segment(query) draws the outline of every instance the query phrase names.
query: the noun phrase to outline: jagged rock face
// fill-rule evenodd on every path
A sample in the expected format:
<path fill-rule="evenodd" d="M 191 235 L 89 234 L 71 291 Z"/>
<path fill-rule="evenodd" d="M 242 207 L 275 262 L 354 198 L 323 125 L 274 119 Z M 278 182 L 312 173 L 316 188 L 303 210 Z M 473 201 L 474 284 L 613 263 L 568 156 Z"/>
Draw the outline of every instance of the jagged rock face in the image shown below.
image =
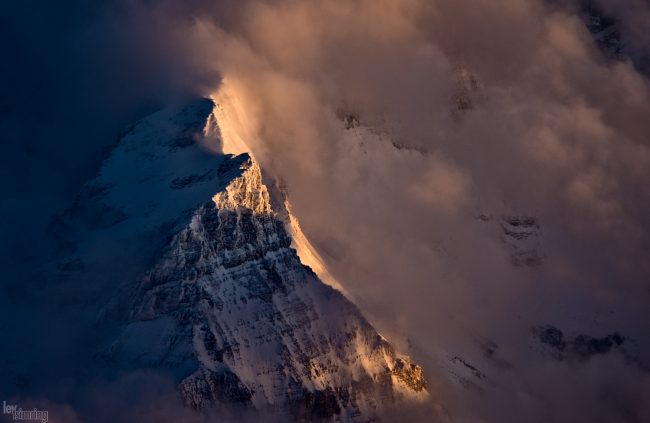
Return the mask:
<path fill-rule="evenodd" d="M 239 164 L 239 170 L 227 185 L 194 213 L 189 224 L 175 235 L 150 269 L 128 292 L 127 322 L 118 337 L 101 356 L 111 363 L 125 363 L 133 367 L 161 367 L 171 369 L 178 379 L 181 396 L 188 406 L 199 409 L 227 404 L 288 412 L 297 420 L 321 419 L 348 421 L 371 421 L 383 405 L 424 398 L 427 394 L 421 368 L 400 357 L 341 293 L 320 281 L 310 268 L 303 265 L 293 248 L 287 221 L 291 215 L 281 202 L 272 202 L 271 197 L 282 198 L 282 193 L 271 193 L 263 182 L 261 169 L 247 154 L 227 160 Z"/>

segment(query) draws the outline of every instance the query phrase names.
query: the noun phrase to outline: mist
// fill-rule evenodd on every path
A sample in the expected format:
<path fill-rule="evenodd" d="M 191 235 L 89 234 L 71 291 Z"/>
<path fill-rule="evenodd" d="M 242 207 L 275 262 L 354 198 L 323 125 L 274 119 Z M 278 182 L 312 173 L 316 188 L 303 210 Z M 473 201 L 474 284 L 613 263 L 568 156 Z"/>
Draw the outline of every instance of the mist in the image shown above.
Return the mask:
<path fill-rule="evenodd" d="M 2 134 L 3 256 L 5 263 L 37 261 L 49 248 L 39 240 L 51 214 L 65 207 L 95 170 L 123 127 L 162 106 L 223 92 L 238 100 L 251 152 L 268 172 L 285 181 L 296 216 L 337 280 L 378 329 L 426 370 L 434 406 L 453 421 L 606 421 L 639 422 L 650 419 L 650 338 L 648 333 L 650 264 L 650 111 L 648 75 L 650 4 L 641 0 L 594 1 L 589 4 L 616 22 L 622 47 L 615 55 L 599 44 L 586 23 L 586 2 L 521 0 L 190 1 L 181 3 L 162 0 L 42 4 L 38 11 L 17 4 L 0 7 L 0 42 L 11 62 L 2 71 L 0 130 Z M 622 349 L 580 358 L 564 353 L 560 359 L 534 336 L 535 328 L 548 325 L 560 328 L 568 339 L 584 335 L 599 338 L 618 332 L 627 339 Z M 532 217 L 537 227 L 532 246 L 519 244 L 503 233 L 512 217 Z M 449 374 L 456 356 L 481 371 L 482 379 Z M 11 291 L 24 270 L 3 264 L 2 289 Z"/>

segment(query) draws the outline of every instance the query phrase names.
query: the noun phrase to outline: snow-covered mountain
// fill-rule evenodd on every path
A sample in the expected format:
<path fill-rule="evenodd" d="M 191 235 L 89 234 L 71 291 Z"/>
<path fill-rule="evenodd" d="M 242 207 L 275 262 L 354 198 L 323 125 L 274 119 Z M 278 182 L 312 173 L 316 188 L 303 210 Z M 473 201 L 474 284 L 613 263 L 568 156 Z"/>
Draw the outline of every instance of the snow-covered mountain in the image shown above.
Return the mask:
<path fill-rule="evenodd" d="M 369 421 L 375 419 L 384 406 L 425 399 L 428 395 L 422 369 L 397 353 L 340 291 L 320 280 L 315 271 L 332 280 L 291 213 L 286 190 L 262 170 L 251 154 L 224 154 L 224 137 L 219 119 L 228 119 L 211 100 L 203 99 L 185 106 L 156 113 L 133 126 L 104 162 L 97 177 L 86 185 L 75 204 L 51 226 L 68 251 L 51 266 L 60 287 L 68 286 L 70 294 L 89 312 L 101 308 L 100 321 L 92 326 L 95 363 L 106 369 L 158 369 L 174 376 L 184 404 L 198 410 L 234 405 L 287 414 L 297 420 Z M 99 281 L 92 287 L 82 288 L 87 280 Z M 301 262 L 302 256 L 314 269 Z"/>

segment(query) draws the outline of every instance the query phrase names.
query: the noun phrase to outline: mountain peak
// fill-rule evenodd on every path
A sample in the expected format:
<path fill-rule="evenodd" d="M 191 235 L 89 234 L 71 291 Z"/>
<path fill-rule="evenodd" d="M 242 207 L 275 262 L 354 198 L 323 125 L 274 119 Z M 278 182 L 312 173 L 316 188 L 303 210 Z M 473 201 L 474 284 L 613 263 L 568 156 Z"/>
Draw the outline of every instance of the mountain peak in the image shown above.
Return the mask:
<path fill-rule="evenodd" d="M 107 369 L 152 369 L 172 377 L 186 406 L 197 409 L 238 406 L 277 413 L 296 419 L 322 418 L 327 420 L 370 421 L 385 407 L 405 401 L 420 401 L 428 396 L 421 368 L 396 352 L 347 297 L 318 277 L 329 273 L 290 211 L 287 190 L 266 174 L 250 153 L 234 155 L 214 152 L 214 144 L 226 145 L 236 133 L 224 113 L 229 104 L 216 105 L 207 99 L 190 105 L 156 113 L 135 125 L 104 162 L 96 178 L 88 184 L 66 217 L 70 226 L 79 225 L 80 217 L 105 212 L 118 213 L 122 218 L 103 225 L 85 224 L 85 230 L 75 232 L 77 246 L 113 244 L 117 247 L 94 256 L 77 247 L 63 262 L 96 263 L 66 277 L 88 286 L 100 274 L 111 297 L 93 295 L 92 302 L 105 302 L 100 325 L 91 329 L 97 342 L 94 357 Z M 126 272 L 114 263 L 123 261 L 124 250 L 132 256 L 148 254 Z M 98 327 L 110 327 L 104 334 Z"/>
<path fill-rule="evenodd" d="M 241 175 L 236 177 L 228 184 L 224 190 L 216 194 L 212 199 L 218 209 L 228 210 L 232 211 L 241 208 L 247 209 L 257 214 L 264 214 L 272 212 L 269 195 L 267 188 L 262 182 L 262 174 L 258 164 L 247 154 L 243 154 L 245 160 L 240 164 Z"/>

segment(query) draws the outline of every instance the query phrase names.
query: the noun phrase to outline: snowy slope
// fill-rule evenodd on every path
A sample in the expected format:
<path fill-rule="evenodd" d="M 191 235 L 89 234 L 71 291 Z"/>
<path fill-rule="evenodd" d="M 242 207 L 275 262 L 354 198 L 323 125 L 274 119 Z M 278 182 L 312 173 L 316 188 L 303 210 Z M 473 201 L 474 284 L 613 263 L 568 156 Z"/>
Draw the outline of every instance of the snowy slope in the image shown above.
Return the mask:
<path fill-rule="evenodd" d="M 283 223 L 271 208 L 267 189 L 262 183 L 260 169 L 251 158 L 242 164 L 243 174 L 213 198 L 214 204 L 205 205 L 196 212 L 190 225 L 176 236 L 152 270 L 148 272 L 133 295 L 131 323 L 111 349 L 111 360 L 143 361 L 163 366 L 179 365 L 189 350 L 195 355 L 198 370 L 181 382 L 180 388 L 187 405 L 201 409 L 216 402 L 245 402 L 261 410 L 270 407 L 291 411 L 296 416 L 313 415 L 365 420 L 384 402 L 390 403 L 399 398 L 416 399 L 427 395 L 420 368 L 397 356 L 392 347 L 372 328 L 355 307 L 339 292 L 321 282 L 311 270 L 300 263 Z M 159 330 L 167 335 L 142 344 L 142 333 L 145 326 L 150 331 Z"/>
<path fill-rule="evenodd" d="M 85 186 L 74 205 L 53 223 L 52 231 L 67 249 L 49 268 L 57 277 L 57 288 L 75 297 L 77 315 L 96 314 L 102 304 L 98 323 L 91 328 L 96 365 L 109 374 L 125 369 L 152 369 L 174 375 L 180 395 L 189 407 L 201 409 L 237 404 L 253 409 L 286 412 L 294 419 L 322 418 L 343 421 L 371 421 L 384 406 L 403 401 L 420 401 L 428 396 L 421 368 L 395 352 L 342 293 L 321 281 L 311 268 L 302 264 L 294 245 L 312 254 L 312 263 L 318 258 L 289 210 L 287 195 L 267 176 L 249 154 L 232 155 L 213 152 L 224 147 L 217 112 L 212 100 L 201 100 L 182 107 L 161 111 L 134 125 L 105 160 L 96 178 Z"/>
<path fill-rule="evenodd" d="M 56 293 L 43 293 L 48 296 L 52 295 L 64 312 L 68 304 L 72 303 L 85 308 L 94 316 L 97 309 L 114 297 L 116 289 L 126 287 L 152 264 L 157 254 L 167 243 L 170 237 L 188 224 L 195 210 L 211 198 L 215 192 L 225 187 L 231 179 L 239 174 L 239 166 L 243 159 L 215 153 L 219 140 L 218 132 L 206 137 L 206 123 L 212 115 L 213 103 L 205 98 L 184 105 L 170 108 L 153 114 L 129 127 L 102 164 L 95 178 L 85 184 L 72 206 L 54 219 L 50 226 L 50 233 L 60 244 L 62 253 L 54 256 L 48 266 L 42 284 L 56 286 Z"/>

